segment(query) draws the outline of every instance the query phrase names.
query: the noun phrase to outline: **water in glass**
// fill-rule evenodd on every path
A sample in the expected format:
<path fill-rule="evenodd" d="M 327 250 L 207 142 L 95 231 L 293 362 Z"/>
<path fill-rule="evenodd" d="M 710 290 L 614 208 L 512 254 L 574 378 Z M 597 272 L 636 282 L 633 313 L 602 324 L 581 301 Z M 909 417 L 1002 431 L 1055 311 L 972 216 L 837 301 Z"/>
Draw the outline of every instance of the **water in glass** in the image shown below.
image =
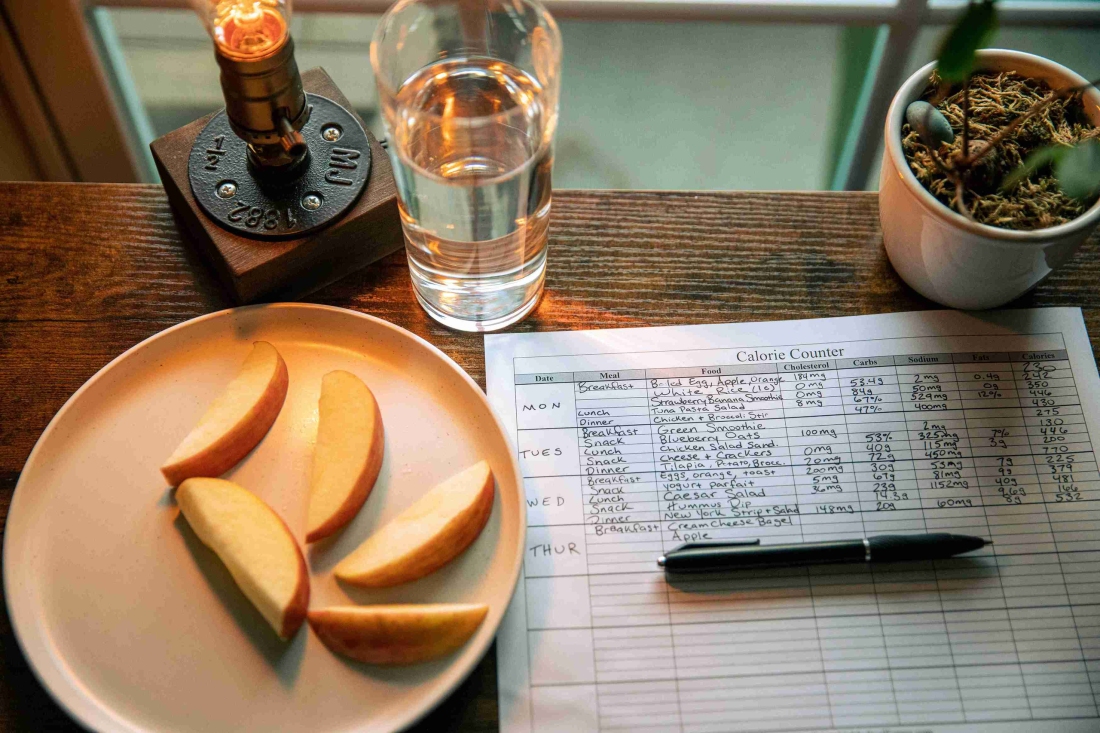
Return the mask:
<path fill-rule="evenodd" d="M 504 61 L 487 58 L 448 58 L 423 68 L 399 88 L 390 119 L 391 157 L 394 161 L 410 269 L 418 299 L 431 315 L 445 324 L 465 330 L 496 330 L 521 319 L 535 306 L 542 290 L 551 199 L 552 139 L 557 110 L 543 111 L 540 102 L 541 87 L 534 77 Z"/>

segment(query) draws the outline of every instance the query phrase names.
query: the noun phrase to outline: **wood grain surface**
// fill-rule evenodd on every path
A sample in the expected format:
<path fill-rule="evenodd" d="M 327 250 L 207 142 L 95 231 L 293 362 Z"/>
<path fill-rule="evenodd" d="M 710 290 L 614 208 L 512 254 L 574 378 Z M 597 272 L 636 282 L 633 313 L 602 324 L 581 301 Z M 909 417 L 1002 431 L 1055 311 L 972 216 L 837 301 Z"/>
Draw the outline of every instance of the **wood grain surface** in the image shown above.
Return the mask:
<path fill-rule="evenodd" d="M 893 273 L 882 248 L 875 193 L 695 193 L 563 191 L 554 195 L 546 295 L 533 315 L 513 330 L 527 331 L 774 320 L 938 308 L 909 289 Z M 214 276 L 181 239 L 161 187 L 132 185 L 0 183 L 0 523 L 4 522 L 19 472 L 39 435 L 66 399 L 86 380 L 122 351 L 173 324 L 231 305 Z M 413 299 L 403 253 L 398 253 L 314 293 L 307 300 L 366 312 L 397 324 L 438 345 L 484 387 L 483 338 L 449 331 L 429 320 Z M 79 730 L 40 687 L 20 653 L 5 610 L 0 615 L 0 732 Z M 1100 240 L 1095 235 L 1070 264 L 1012 306 L 1082 306 L 1095 353 L 1100 343 Z M 419 727 L 423 730 L 497 730 L 495 649 L 465 683 Z"/>

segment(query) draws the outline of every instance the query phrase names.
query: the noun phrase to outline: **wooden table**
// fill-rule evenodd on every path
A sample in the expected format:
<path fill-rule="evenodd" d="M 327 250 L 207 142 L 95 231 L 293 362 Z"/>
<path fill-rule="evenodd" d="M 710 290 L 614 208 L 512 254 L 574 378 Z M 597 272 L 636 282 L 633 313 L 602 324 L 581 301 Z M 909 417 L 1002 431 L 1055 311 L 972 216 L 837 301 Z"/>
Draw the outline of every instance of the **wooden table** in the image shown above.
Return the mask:
<path fill-rule="evenodd" d="M 555 194 L 546 294 L 538 310 L 515 330 L 530 331 L 785 319 L 937 308 L 904 285 L 892 271 L 882 248 L 875 193 L 682 193 L 566 191 Z M 147 185 L 47 184 L 0 183 L 0 525 L 4 522 L 19 473 L 38 436 L 66 399 L 104 364 L 134 344 L 174 324 L 230 305 L 211 273 L 183 243 L 161 187 Z M 307 300 L 363 311 L 398 324 L 438 345 L 484 386 L 483 338 L 449 331 L 431 322 L 414 301 L 402 252 L 315 293 Z M 5 608 L 0 614 L 0 731 L 78 730 L 38 684 L 19 651 Z M 1100 237 L 1093 237 L 1072 263 L 1014 305 L 1083 307 L 1095 352 L 1100 343 Z M 470 678 L 421 725 L 423 730 L 497 730 L 496 656 L 492 649 Z"/>

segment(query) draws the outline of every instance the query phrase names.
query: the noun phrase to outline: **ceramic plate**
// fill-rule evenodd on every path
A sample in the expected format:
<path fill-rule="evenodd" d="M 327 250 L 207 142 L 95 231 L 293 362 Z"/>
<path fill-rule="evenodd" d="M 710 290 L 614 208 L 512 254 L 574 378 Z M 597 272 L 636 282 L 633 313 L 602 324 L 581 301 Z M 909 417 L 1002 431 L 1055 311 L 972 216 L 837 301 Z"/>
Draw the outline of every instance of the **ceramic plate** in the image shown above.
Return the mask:
<path fill-rule="evenodd" d="M 40 438 L 22 472 L 8 516 L 4 546 L 4 579 L 10 615 L 25 654 L 42 682 L 75 719 L 94 729 L 117 731 L 381 731 L 404 727 L 422 716 L 459 684 L 488 649 L 515 587 L 525 536 L 525 513 L 516 455 L 480 389 L 454 362 L 427 342 L 387 322 L 338 308 L 282 303 L 223 311 L 180 324 L 139 344 L 103 368 L 64 405 Z M 379 479 L 363 510 L 342 532 L 305 550 L 312 577 L 311 606 L 385 602 L 485 602 L 491 611 L 471 642 L 446 660 L 403 668 L 373 668 L 332 655 L 305 625 L 291 642 L 281 642 L 236 587 L 225 568 L 189 529 L 158 469 L 221 388 L 231 379 L 257 339 L 273 343 L 289 365 L 290 385 L 283 411 L 262 443 L 225 477 L 255 492 L 274 508 L 302 541 L 321 378 L 328 370 L 345 369 L 363 378 L 377 396 L 385 429 L 385 456 Z M 377 528 L 447 476 L 485 458 L 496 474 L 497 492 L 491 520 L 478 540 L 454 562 L 418 582 L 379 591 L 361 591 L 336 583 L 331 568 Z"/>

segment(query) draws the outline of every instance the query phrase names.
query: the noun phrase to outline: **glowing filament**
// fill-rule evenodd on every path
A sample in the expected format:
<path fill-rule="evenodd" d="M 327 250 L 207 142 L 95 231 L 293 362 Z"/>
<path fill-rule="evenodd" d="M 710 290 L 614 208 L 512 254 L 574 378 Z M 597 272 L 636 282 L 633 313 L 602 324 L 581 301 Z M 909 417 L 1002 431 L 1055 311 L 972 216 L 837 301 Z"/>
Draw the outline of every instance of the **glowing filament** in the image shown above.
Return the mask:
<path fill-rule="evenodd" d="M 280 49 L 288 37 L 287 21 L 283 13 L 283 3 L 276 0 L 220 0 L 214 4 L 211 31 L 219 51 L 224 55 L 237 59 L 252 60 L 266 56 Z"/>

